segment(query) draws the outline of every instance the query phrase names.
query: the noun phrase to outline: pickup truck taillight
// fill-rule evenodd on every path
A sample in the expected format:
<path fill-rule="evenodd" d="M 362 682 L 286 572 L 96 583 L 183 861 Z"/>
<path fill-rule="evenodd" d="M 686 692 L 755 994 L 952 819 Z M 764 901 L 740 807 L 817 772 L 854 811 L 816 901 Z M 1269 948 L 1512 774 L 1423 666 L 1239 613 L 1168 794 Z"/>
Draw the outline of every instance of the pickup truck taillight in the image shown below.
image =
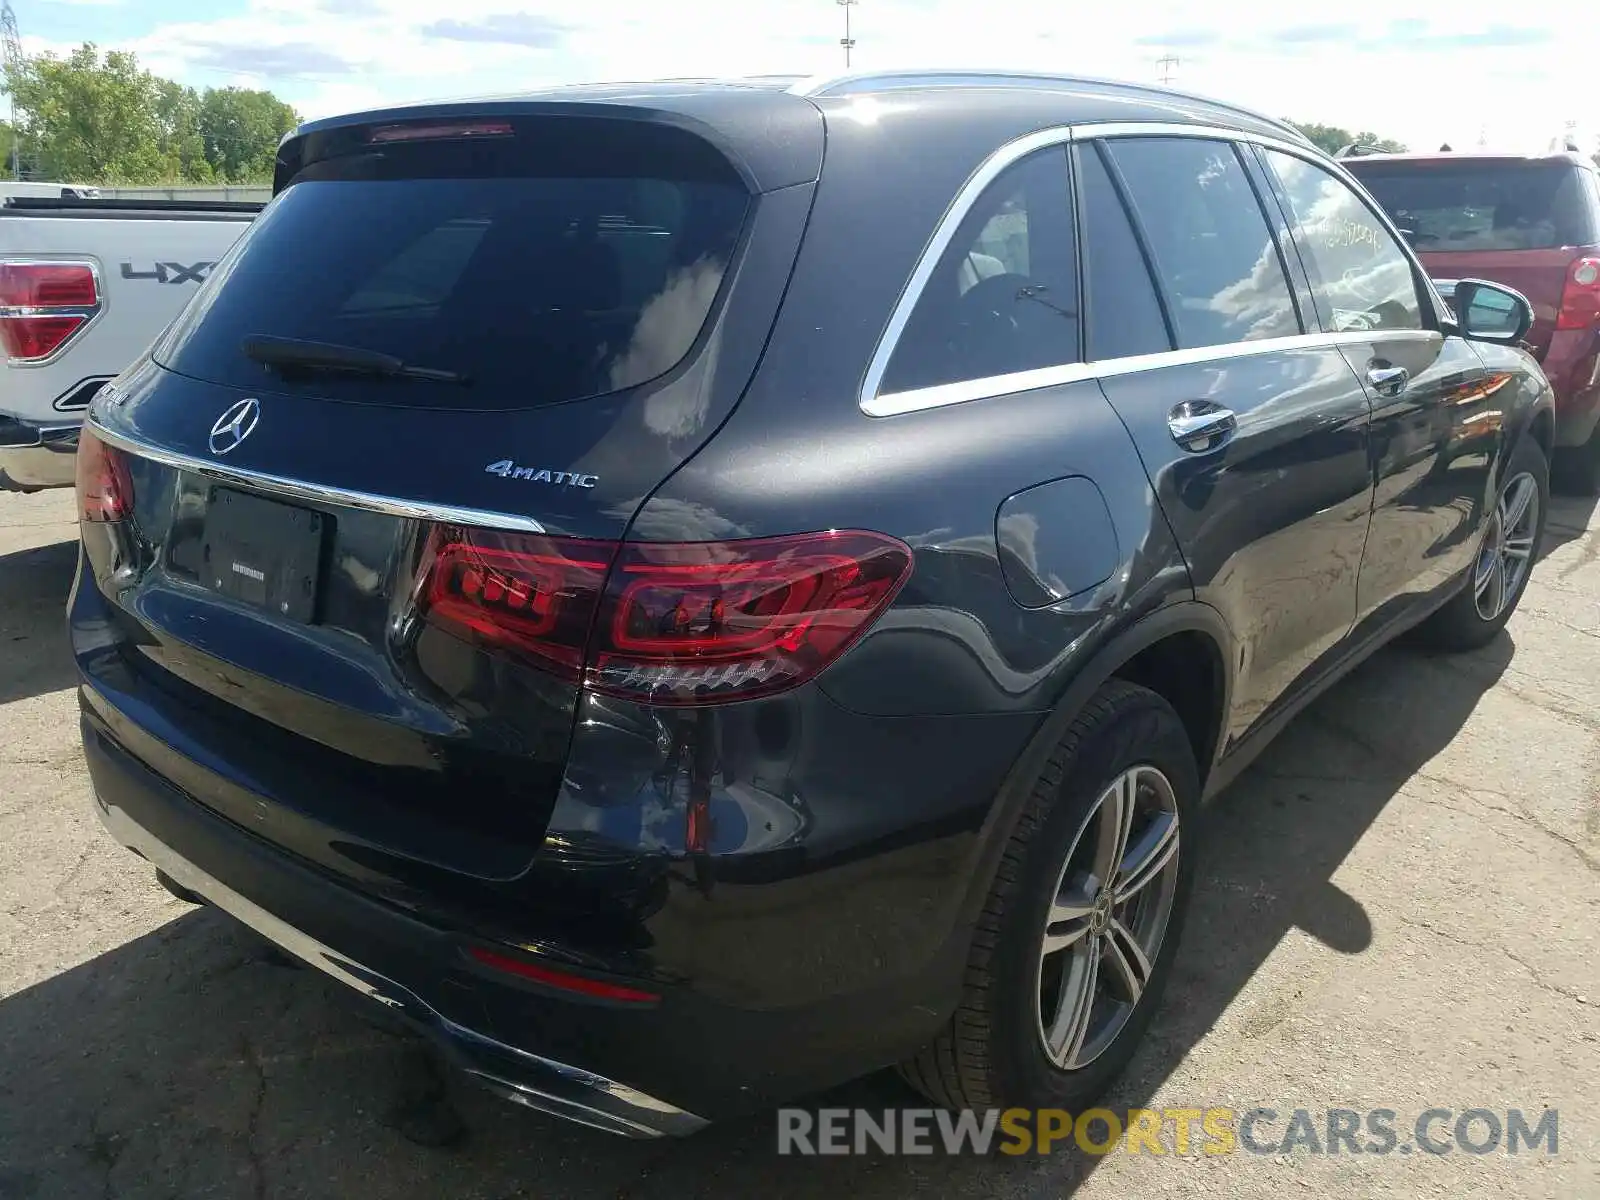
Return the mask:
<path fill-rule="evenodd" d="M 12 365 L 38 363 L 51 359 L 88 326 L 101 309 L 102 300 L 97 272 L 92 262 L 48 260 L 0 260 L 0 340 Z"/>
<path fill-rule="evenodd" d="M 1600 320 L 1600 257 L 1582 257 L 1575 260 L 1568 269 L 1562 300 L 1557 316 L 1556 328 L 1563 330 L 1591 328 Z"/>

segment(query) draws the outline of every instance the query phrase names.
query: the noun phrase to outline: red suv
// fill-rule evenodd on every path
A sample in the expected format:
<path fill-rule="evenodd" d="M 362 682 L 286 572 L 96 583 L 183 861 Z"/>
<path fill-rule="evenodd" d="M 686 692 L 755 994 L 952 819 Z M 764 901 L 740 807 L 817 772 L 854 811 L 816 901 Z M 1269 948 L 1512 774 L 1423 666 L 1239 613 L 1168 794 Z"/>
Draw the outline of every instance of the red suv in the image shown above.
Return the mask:
<path fill-rule="evenodd" d="M 1556 475 L 1578 491 L 1600 491 L 1600 263 L 1600 174 L 1591 161 L 1573 152 L 1535 157 L 1440 152 L 1426 155 L 1373 155 L 1342 161 L 1407 233 L 1428 272 L 1436 279 L 1485 278 L 1517 289 L 1531 301 L 1536 319 L 1527 339 L 1553 386 L 1557 401 Z"/>

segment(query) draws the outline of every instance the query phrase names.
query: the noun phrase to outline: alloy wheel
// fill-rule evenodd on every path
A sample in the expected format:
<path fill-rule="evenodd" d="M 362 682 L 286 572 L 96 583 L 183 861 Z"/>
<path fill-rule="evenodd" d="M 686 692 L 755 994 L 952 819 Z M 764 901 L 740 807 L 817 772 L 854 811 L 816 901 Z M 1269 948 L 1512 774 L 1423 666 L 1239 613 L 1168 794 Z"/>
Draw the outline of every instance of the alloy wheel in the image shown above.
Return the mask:
<path fill-rule="evenodd" d="M 1473 588 L 1477 612 L 1484 621 L 1491 622 L 1499 618 L 1516 595 L 1531 564 L 1539 515 L 1539 488 L 1532 474 L 1525 472 L 1514 476 L 1505 486 L 1490 522 L 1474 569 Z"/>
<path fill-rule="evenodd" d="M 1164 940 L 1178 880 L 1179 816 L 1175 790 L 1166 776 L 1152 765 L 1138 765 L 1120 774 L 1094 802 L 1073 842 L 1057 882 L 1040 949 L 1037 998 L 1038 1028 L 1046 1053 L 1057 1067 L 1074 1071 L 1088 1065 L 1109 1048 L 1128 1021 L 1148 984 Z"/>

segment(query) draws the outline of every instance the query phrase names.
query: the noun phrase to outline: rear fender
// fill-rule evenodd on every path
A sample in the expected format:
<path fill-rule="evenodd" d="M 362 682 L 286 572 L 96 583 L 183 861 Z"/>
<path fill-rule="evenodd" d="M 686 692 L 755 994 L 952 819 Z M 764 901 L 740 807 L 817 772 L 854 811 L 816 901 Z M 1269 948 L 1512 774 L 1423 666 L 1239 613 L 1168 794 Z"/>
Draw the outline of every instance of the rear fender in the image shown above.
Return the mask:
<path fill-rule="evenodd" d="M 1216 728 L 1223 728 L 1230 709 L 1237 654 L 1232 633 L 1215 607 L 1186 599 L 1165 606 L 1111 636 L 1066 686 L 1056 706 L 1047 714 L 1005 780 L 980 831 L 972 864 L 966 875 L 969 883 L 960 918 L 969 930 L 983 909 L 1011 832 L 1052 752 L 1077 716 L 1101 688 L 1138 654 L 1173 634 L 1198 633 L 1210 639 L 1218 649 L 1222 668 L 1220 707 Z M 1199 763 L 1202 788 L 1223 751 L 1218 737 L 1205 762 Z"/>

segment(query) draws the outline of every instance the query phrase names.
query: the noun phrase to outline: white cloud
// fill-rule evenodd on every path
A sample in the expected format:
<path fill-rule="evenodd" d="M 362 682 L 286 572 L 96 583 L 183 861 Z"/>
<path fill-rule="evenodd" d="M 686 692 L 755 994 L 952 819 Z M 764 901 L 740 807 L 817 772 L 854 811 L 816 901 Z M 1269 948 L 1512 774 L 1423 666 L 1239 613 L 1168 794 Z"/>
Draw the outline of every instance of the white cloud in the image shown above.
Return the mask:
<path fill-rule="evenodd" d="M 1089 7 L 1044 0 L 863 0 L 850 10 L 859 68 L 960 65 L 1055 70 L 1154 81 L 1164 51 L 1179 57 L 1174 85 L 1242 102 L 1270 113 L 1372 130 L 1430 149 L 1443 140 L 1470 146 L 1483 128 L 1493 142 L 1542 146 L 1568 120 L 1594 117 L 1588 44 L 1544 26 L 1544 15 L 1518 24 L 1499 0 L 1457 0 L 1446 10 L 1419 0 L 1346 0 L 1335 9 L 1267 0 L 1227 0 L 1205 7 L 1188 0 L 1125 0 Z M 380 102 L 522 89 L 586 79 L 835 70 L 841 61 L 842 9 L 823 0 L 700 0 L 688 6 L 638 0 L 453 0 L 443 8 L 434 0 L 250 0 L 242 15 L 167 24 L 129 44 L 152 69 L 202 85 L 241 81 L 273 88 L 313 116 Z"/>

